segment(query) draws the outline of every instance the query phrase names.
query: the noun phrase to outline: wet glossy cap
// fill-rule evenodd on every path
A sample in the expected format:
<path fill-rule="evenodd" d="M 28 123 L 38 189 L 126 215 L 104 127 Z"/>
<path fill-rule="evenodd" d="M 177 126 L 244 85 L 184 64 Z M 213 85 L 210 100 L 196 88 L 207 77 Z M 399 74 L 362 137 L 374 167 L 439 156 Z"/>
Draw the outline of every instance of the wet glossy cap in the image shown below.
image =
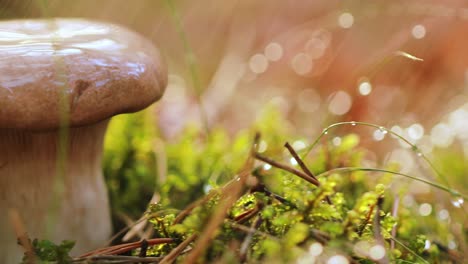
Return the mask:
<path fill-rule="evenodd" d="M 60 113 L 68 109 L 70 126 L 80 126 L 95 123 L 120 113 L 134 112 L 146 107 L 161 97 L 167 83 L 167 69 L 161 58 L 159 51 L 145 38 L 123 27 L 111 24 L 79 19 L 52 19 L 48 20 L 16 20 L 0 22 L 0 128 L 17 128 L 35 130 L 45 130 L 57 128 L 60 124 Z"/>

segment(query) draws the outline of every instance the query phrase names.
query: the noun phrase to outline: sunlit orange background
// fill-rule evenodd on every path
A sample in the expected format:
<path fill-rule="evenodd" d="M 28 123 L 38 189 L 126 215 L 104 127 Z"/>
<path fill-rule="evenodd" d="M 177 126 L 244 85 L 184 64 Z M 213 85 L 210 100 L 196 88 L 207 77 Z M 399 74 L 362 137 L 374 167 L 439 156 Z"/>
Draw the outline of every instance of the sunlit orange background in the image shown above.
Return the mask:
<path fill-rule="evenodd" d="M 7 1 L 1 1 L 0 17 L 4 19 L 34 17 L 84 17 L 124 24 L 152 40 L 162 51 L 170 69 L 169 84 L 166 95 L 155 110 L 155 119 L 166 137 L 173 137 L 189 122 L 200 122 L 204 115 L 209 126 L 223 126 L 234 132 L 252 125 L 266 105 L 275 105 L 289 121 L 288 125 L 299 135 L 309 138 L 317 136 L 327 125 L 340 121 L 361 121 L 379 124 L 405 136 L 428 154 L 435 147 L 456 147 L 468 155 L 468 4 L 463 0 L 440 1 L 252 1 L 248 0 L 230 1 L 209 0 L 189 1 L 122 0 L 40 1 Z M 378 142 L 387 135 L 381 131 L 366 129 L 363 141 Z"/>

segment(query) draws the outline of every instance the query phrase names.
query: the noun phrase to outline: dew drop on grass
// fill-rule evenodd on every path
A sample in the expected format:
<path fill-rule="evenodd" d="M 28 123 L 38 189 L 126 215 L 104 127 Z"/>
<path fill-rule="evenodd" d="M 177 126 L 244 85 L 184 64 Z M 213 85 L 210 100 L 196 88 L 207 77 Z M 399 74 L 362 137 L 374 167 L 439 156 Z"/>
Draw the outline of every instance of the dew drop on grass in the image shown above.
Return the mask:
<path fill-rule="evenodd" d="M 464 199 L 461 197 L 456 197 L 456 198 L 452 200 L 452 203 L 455 207 L 460 208 L 461 208 L 464 203 Z"/>
<path fill-rule="evenodd" d="M 425 244 L 424 248 L 425 250 L 429 250 L 429 249 L 431 246 L 431 241 L 429 240 L 425 240 Z"/>
<path fill-rule="evenodd" d="M 323 129 L 322 133 L 325 135 L 329 134 L 328 133 L 328 129 L 326 128 L 324 129 Z"/>
<path fill-rule="evenodd" d="M 384 127 L 380 126 L 382 127 L 379 127 L 379 131 L 380 130 L 383 135 L 384 133 L 384 135 L 388 133 L 388 130 Z"/>
<path fill-rule="evenodd" d="M 205 194 L 209 193 L 212 189 L 213 187 L 211 185 L 207 184 L 203 186 L 203 189 Z"/>
<path fill-rule="evenodd" d="M 291 157 L 290 160 L 291 165 L 296 166 L 298 164 L 297 160 L 293 157 Z"/>
<path fill-rule="evenodd" d="M 356 126 L 356 122 L 355 121 L 351 121 L 351 125 L 354 126 Z"/>

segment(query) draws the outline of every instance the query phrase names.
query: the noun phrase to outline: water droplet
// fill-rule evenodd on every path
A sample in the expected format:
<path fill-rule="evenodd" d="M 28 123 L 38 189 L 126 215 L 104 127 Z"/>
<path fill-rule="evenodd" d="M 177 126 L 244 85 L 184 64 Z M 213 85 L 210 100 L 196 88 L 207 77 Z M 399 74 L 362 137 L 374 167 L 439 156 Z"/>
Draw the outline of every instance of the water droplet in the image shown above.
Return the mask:
<path fill-rule="evenodd" d="M 351 121 L 351 125 L 354 126 L 356 126 L 356 122 L 355 121 Z"/>
<path fill-rule="evenodd" d="M 421 152 L 417 152 L 417 156 L 420 157 L 424 156 L 423 155 L 423 153 Z"/>
<path fill-rule="evenodd" d="M 203 186 L 204 193 L 206 194 L 210 192 L 213 188 L 210 184 L 207 184 Z"/>
<path fill-rule="evenodd" d="M 263 167 L 264 170 L 269 170 L 273 167 L 269 164 L 265 164 Z"/>
<path fill-rule="evenodd" d="M 429 240 L 425 240 L 425 244 L 424 248 L 425 250 L 429 250 L 429 249 L 431 246 L 431 241 Z"/>
<path fill-rule="evenodd" d="M 380 126 L 382 127 L 379 127 L 379 129 L 382 133 L 383 134 L 387 134 L 388 132 L 388 130 L 384 127 Z"/>
<path fill-rule="evenodd" d="M 326 128 L 324 129 L 323 129 L 322 133 L 325 135 L 329 134 L 328 133 L 328 129 Z"/>
<path fill-rule="evenodd" d="M 455 207 L 460 208 L 461 208 L 464 203 L 464 199 L 461 197 L 456 197 L 456 198 L 452 200 L 452 203 Z"/>
<path fill-rule="evenodd" d="M 297 160 L 293 157 L 291 157 L 290 160 L 291 165 L 296 166 L 298 164 Z"/>
<path fill-rule="evenodd" d="M 235 179 L 236 181 L 240 181 L 240 177 L 236 177 Z"/>
<path fill-rule="evenodd" d="M 263 141 L 260 141 L 258 148 L 258 152 L 261 153 L 265 152 L 267 150 L 268 146 L 268 145 L 265 141 L 261 140 Z"/>

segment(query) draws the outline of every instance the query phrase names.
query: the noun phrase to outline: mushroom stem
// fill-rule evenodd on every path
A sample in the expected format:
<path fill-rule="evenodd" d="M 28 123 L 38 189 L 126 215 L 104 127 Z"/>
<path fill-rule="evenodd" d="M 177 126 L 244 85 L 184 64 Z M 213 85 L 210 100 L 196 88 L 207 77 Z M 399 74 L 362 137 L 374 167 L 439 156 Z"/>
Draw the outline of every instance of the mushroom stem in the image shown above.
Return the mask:
<path fill-rule="evenodd" d="M 17 239 L 11 225 L 8 221 L 7 212 L 10 207 L 18 210 L 30 238 L 48 239 L 57 242 L 64 240 L 75 240 L 77 243 L 72 253 L 84 252 L 103 245 L 110 235 L 111 231 L 111 225 L 108 198 L 101 167 L 103 139 L 107 127 L 108 119 L 96 124 L 87 126 L 70 128 L 67 144 L 67 154 L 65 158 L 65 172 L 63 176 L 57 174 L 58 153 L 59 135 L 58 130 L 43 132 L 34 132 L 15 129 L 0 129 L 0 263 L 16 263 L 22 258 L 22 250 L 16 243 Z M 61 184 L 61 188 L 56 188 L 57 182 Z"/>

